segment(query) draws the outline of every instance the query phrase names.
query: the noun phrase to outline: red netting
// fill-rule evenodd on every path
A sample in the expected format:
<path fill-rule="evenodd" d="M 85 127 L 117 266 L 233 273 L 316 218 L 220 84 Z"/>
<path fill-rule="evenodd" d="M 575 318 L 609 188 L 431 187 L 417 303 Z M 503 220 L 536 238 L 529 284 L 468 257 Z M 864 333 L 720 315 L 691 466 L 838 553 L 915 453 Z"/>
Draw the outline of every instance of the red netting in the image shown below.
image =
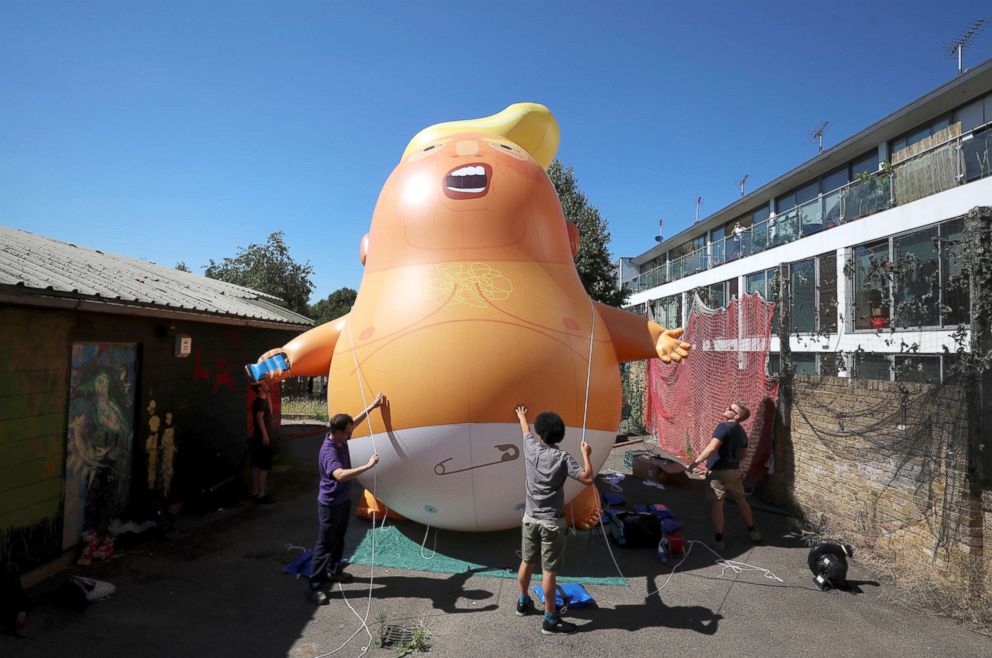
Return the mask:
<path fill-rule="evenodd" d="M 774 304 L 765 302 L 759 294 L 745 294 L 741 300 L 734 299 L 726 309 L 710 309 L 695 297 L 683 340 L 692 344 L 690 358 L 674 366 L 655 359 L 648 363 L 644 416 L 646 428 L 658 438 L 659 448 L 687 459 L 699 454 L 712 438 L 712 433 L 730 402 L 741 401 L 751 409 L 752 415 L 743 425 L 751 438 L 740 468 L 748 485 L 759 483 L 766 472 L 765 465 L 771 452 L 771 433 L 774 420 L 777 384 L 766 376 L 765 363 L 769 348 Z"/>

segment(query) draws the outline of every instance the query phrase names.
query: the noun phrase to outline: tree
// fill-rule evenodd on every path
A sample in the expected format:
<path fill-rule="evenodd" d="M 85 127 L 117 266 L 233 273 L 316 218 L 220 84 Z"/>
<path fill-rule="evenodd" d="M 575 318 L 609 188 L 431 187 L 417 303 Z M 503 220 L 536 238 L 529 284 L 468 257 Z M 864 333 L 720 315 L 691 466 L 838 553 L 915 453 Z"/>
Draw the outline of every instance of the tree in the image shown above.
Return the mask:
<path fill-rule="evenodd" d="M 176 270 L 189 273 L 191 271 L 187 265 L 184 261 L 180 261 L 176 263 L 174 268 Z"/>
<path fill-rule="evenodd" d="M 233 258 L 226 258 L 219 264 L 212 259 L 204 272 L 207 277 L 250 288 L 278 297 L 284 302 L 286 307 L 302 315 L 309 314 L 308 301 L 314 286 L 311 280 L 313 269 L 309 263 L 299 264 L 293 260 L 284 241 L 284 233 L 280 231 L 270 234 L 265 245 L 249 244 L 247 248 L 238 247 L 238 254 Z"/>
<path fill-rule="evenodd" d="M 350 312 L 351 308 L 354 304 L 357 296 L 357 291 L 349 288 L 340 288 L 329 295 L 326 299 L 320 300 L 314 305 L 309 306 L 309 316 L 319 325 L 330 321 L 340 317 Z"/>
<path fill-rule="evenodd" d="M 548 174 L 557 192 L 565 218 L 578 227 L 581 239 L 581 246 L 575 258 L 575 264 L 586 291 L 596 301 L 619 307 L 625 302 L 629 294 L 627 287 L 619 288 L 617 282 L 617 266 L 612 262 L 608 247 L 610 236 L 608 224 L 595 206 L 590 205 L 587 196 L 580 191 L 572 165 L 565 167 L 557 158 L 549 167 Z"/>

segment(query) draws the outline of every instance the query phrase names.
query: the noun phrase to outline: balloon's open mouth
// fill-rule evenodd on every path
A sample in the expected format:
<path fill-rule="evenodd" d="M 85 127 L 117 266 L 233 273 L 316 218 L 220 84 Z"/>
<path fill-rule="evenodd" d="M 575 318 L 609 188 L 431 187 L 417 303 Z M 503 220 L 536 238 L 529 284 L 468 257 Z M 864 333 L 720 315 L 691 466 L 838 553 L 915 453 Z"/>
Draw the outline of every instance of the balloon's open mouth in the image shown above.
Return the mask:
<path fill-rule="evenodd" d="M 467 199 L 483 197 L 487 192 L 492 175 L 492 169 L 490 165 L 482 163 L 477 163 L 463 166 L 449 172 L 444 179 L 444 192 L 450 199 Z"/>

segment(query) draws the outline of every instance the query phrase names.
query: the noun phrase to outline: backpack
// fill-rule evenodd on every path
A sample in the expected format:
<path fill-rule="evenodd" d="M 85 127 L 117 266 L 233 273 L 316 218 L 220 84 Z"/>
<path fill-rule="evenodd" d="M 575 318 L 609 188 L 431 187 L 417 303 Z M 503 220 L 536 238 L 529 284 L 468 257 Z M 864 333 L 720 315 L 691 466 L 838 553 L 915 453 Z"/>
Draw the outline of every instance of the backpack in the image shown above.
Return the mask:
<path fill-rule="evenodd" d="M 611 539 L 617 546 L 625 548 L 635 548 L 656 547 L 662 535 L 661 522 L 658 517 L 651 513 L 619 512 L 612 516 L 609 527 Z"/>

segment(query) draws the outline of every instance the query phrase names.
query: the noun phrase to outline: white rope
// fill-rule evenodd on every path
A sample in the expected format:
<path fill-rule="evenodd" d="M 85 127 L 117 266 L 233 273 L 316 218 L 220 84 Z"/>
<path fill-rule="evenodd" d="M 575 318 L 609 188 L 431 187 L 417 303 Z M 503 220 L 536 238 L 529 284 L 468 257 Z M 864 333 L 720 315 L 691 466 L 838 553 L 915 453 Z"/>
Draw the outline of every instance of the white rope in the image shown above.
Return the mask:
<path fill-rule="evenodd" d="M 346 597 L 344 589 L 339 580 L 338 587 L 342 597 L 349 608 L 361 622 L 360 626 L 343 644 L 333 651 L 320 654 L 314 658 L 325 658 L 338 652 L 346 646 L 364 629 L 368 635 L 369 641 L 362 649 L 360 655 L 364 655 L 372 645 L 374 639 L 367 623 L 371 608 L 372 591 L 374 586 L 375 570 L 376 535 L 376 512 L 372 509 L 371 530 L 371 542 L 370 577 L 366 611 L 363 617 L 354 609 Z M 373 453 L 377 453 L 373 429 L 365 393 L 365 388 L 368 384 L 357 358 L 357 351 L 353 338 L 350 318 L 346 320 L 349 338 L 363 406 L 366 416 Z M 373 479 L 372 496 L 376 498 L 377 480 L 377 469 L 373 468 Z M 383 519 L 383 526 L 385 522 L 385 513 Z"/>
<path fill-rule="evenodd" d="M 711 552 L 717 557 L 714 564 L 722 567 L 719 578 L 723 578 L 728 570 L 732 571 L 735 575 L 739 575 L 747 571 L 757 571 L 762 573 L 767 578 L 779 582 L 785 582 L 768 569 L 737 561 L 726 560 L 704 542 L 696 540 L 689 540 L 685 543 L 689 545 L 682 559 L 675 565 L 663 584 L 655 590 L 647 594 L 645 598 L 649 597 L 661 591 L 667 586 L 678 569 L 686 560 L 691 552 L 693 545 L 700 545 Z"/>
<path fill-rule="evenodd" d="M 598 316 L 594 303 L 590 297 L 591 320 L 585 394 L 582 433 L 581 441 L 585 441 L 590 392 L 591 374 L 596 320 Z M 607 549 L 621 579 L 626 580 L 611 547 L 602 519 L 602 509 L 598 489 L 593 483 L 596 496 L 595 510 L 598 516 L 598 524 L 601 529 Z M 572 520 L 574 526 L 574 515 Z"/>
<path fill-rule="evenodd" d="M 436 528 L 435 531 L 432 556 L 428 557 L 424 554 L 424 549 L 426 542 L 427 537 L 430 529 L 430 525 L 428 524 L 425 530 L 425 534 L 420 549 L 420 554 L 423 560 L 432 560 L 436 555 L 437 532 Z"/>

